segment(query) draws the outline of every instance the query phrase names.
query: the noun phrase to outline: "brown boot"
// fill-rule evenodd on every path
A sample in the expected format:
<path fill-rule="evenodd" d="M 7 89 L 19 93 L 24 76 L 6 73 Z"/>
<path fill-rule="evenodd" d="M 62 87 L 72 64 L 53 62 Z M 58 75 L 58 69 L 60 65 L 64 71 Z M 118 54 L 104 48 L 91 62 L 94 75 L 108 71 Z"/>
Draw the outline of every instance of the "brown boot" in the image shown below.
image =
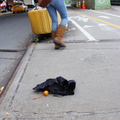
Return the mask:
<path fill-rule="evenodd" d="M 56 36 L 53 41 L 54 41 L 54 43 L 61 47 L 66 47 L 64 42 L 62 41 L 62 37 L 63 38 L 66 31 L 66 26 L 62 25 L 59 25 L 56 35 Z"/>
<path fill-rule="evenodd" d="M 52 31 L 52 34 L 51 34 L 53 41 L 56 36 L 57 31 L 57 29 L 56 31 Z M 55 49 L 59 49 L 61 47 L 55 43 L 54 42 L 55 46 Z"/>

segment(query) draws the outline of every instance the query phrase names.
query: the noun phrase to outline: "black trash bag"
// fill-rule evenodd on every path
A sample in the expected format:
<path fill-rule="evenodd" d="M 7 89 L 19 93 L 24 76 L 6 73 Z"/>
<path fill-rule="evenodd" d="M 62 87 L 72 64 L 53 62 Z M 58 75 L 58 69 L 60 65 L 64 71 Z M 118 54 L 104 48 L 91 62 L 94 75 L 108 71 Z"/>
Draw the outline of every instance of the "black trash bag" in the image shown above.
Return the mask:
<path fill-rule="evenodd" d="M 63 95 L 61 96 L 70 95 L 74 95 L 74 90 L 76 86 L 76 84 L 75 80 L 70 80 L 68 81 L 64 78 L 60 76 L 61 77 L 58 77 L 54 79 L 48 79 L 44 82 L 42 83 L 37 85 L 37 86 L 32 89 L 36 91 L 41 91 L 42 92 L 46 90 L 48 90 L 51 94 L 58 95 Z"/>

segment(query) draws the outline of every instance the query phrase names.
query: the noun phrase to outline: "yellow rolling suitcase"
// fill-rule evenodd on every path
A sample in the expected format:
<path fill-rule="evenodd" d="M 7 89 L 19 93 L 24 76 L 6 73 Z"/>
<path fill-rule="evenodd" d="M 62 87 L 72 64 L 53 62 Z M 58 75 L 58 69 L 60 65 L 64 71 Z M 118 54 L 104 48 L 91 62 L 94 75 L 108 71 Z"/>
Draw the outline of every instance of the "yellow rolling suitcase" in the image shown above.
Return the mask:
<path fill-rule="evenodd" d="M 28 14 L 32 30 L 33 33 L 36 34 L 44 34 L 51 33 L 52 29 L 52 21 L 46 8 L 42 8 L 44 9 L 33 10 L 29 11 Z M 60 18 L 61 20 L 59 13 L 58 15 L 58 20 L 59 22 L 57 23 L 60 23 Z"/>

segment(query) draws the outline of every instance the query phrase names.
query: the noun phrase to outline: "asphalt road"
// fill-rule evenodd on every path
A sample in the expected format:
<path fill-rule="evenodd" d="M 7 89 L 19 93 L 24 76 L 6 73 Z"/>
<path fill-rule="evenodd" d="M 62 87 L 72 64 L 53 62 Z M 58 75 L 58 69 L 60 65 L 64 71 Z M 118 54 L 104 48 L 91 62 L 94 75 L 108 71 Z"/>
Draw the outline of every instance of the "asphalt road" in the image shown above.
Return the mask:
<path fill-rule="evenodd" d="M 30 22 L 29 21 L 28 14 L 26 13 L 21 13 L 13 14 L 9 12 L 10 13 L 0 13 L 0 87 L 4 87 L 7 83 L 11 77 L 18 64 L 21 59 L 23 55 L 26 50 L 27 47 L 32 40 L 34 35 L 33 34 L 31 30 Z"/>
<path fill-rule="evenodd" d="M 93 41 L 113 41 L 120 40 L 120 7 L 118 6 L 112 6 L 110 9 L 100 10 L 78 9 L 74 9 L 72 8 L 68 9 L 69 13 L 69 21 L 71 22 L 70 25 L 72 29 L 71 34 L 70 32 L 71 37 L 73 35 L 75 38 L 75 40 L 84 41 L 84 42 Z M 72 32 L 75 31 L 77 32 Z M 74 31 L 73 29 L 74 27 Z"/>

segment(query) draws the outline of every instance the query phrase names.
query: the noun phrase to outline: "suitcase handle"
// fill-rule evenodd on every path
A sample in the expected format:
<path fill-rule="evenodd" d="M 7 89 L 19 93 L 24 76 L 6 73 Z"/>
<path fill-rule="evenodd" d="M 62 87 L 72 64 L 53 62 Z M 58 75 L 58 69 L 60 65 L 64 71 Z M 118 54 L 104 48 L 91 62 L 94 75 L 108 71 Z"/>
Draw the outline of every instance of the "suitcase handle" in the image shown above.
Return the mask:
<path fill-rule="evenodd" d="M 33 10 L 39 10 L 39 8 L 41 9 L 43 9 L 42 7 L 38 6 L 37 4 L 36 6 L 33 8 Z M 39 7 L 39 8 L 38 7 Z"/>

